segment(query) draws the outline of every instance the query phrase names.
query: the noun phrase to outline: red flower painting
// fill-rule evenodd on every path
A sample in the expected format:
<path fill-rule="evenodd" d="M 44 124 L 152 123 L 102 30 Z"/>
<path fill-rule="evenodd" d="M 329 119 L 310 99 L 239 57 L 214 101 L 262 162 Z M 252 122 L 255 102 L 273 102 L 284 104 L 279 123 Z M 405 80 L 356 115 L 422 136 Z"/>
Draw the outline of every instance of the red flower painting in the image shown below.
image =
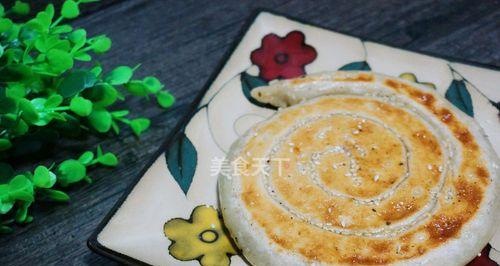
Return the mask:
<path fill-rule="evenodd" d="M 489 253 L 491 249 L 491 246 L 488 244 L 475 259 L 470 262 L 467 266 L 497 266 L 498 264 L 494 261 L 489 258 Z"/>
<path fill-rule="evenodd" d="M 252 63 L 258 66 L 260 71 L 260 77 L 265 80 L 268 81 L 275 79 L 285 79 L 297 77 L 305 74 L 304 66 L 316 60 L 317 54 L 316 50 L 312 46 L 305 44 L 305 37 L 303 33 L 299 31 L 292 31 L 282 38 L 274 34 L 267 34 L 262 40 L 261 47 L 255 50 L 251 54 L 251 59 Z"/>

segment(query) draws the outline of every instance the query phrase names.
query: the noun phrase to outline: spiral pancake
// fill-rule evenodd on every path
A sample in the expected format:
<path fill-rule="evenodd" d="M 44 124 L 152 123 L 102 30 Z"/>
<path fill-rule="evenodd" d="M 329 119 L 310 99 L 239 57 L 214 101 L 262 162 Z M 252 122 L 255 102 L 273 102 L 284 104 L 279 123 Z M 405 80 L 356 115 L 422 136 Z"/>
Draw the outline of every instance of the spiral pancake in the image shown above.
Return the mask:
<path fill-rule="evenodd" d="M 219 194 L 221 207 L 226 225 L 248 261 L 255 265 L 377 265 L 381 264 L 408 265 L 462 265 L 473 259 L 487 243 L 493 232 L 497 208 L 496 194 L 498 189 L 498 159 L 479 126 L 471 119 L 431 89 L 404 80 L 367 72 L 336 72 L 318 74 L 275 83 L 269 86 L 255 89 L 251 94 L 259 101 L 282 107 L 274 116 L 252 128 L 232 146 L 228 158 L 240 170 L 219 178 Z"/>

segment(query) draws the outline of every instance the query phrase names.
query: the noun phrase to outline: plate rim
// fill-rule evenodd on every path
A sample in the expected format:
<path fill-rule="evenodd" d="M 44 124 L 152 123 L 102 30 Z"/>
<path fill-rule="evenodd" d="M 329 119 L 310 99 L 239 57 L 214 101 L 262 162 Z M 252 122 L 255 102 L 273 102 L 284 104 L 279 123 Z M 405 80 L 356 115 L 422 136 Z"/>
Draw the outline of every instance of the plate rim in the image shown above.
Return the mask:
<path fill-rule="evenodd" d="M 196 113 L 198 105 L 227 62 L 238 46 L 260 13 L 267 12 L 262 9 L 256 9 L 252 14 L 244 23 L 230 47 L 219 61 L 215 69 L 211 74 L 209 78 L 190 105 L 189 110 L 180 120 L 168 135 L 139 173 L 127 187 L 121 196 L 108 213 L 104 217 L 90 236 L 87 241 L 88 248 L 94 252 L 124 264 L 129 265 L 151 265 L 144 262 L 106 247 L 98 242 L 97 238 L 99 234 L 112 218 L 134 188 L 142 178 L 146 172 L 151 166 L 165 151 L 171 145 L 177 134 L 179 134 L 184 126 L 186 126 L 192 116 Z"/>
<path fill-rule="evenodd" d="M 379 41 L 349 33 L 322 26 L 318 24 L 309 22 L 303 19 L 267 8 L 257 8 L 251 12 L 249 18 L 244 22 L 230 48 L 226 51 L 207 81 L 191 103 L 187 114 L 183 116 L 154 153 L 139 173 L 127 187 L 118 200 L 99 223 L 87 240 L 87 245 L 90 250 L 98 254 L 127 265 L 151 265 L 144 262 L 106 247 L 98 242 L 97 238 L 99 234 L 109 222 L 134 188 L 154 162 L 165 152 L 172 143 L 175 138 L 187 124 L 198 108 L 197 108 L 202 99 L 242 40 L 259 15 L 265 13 L 286 18 L 303 24 L 357 38 L 364 42 L 370 42 L 387 46 L 393 48 L 425 55 L 446 60 L 452 63 L 459 63 L 491 70 L 500 71 L 500 66 L 489 64 L 458 58 L 452 56 L 440 55 L 436 53 L 414 49 L 410 49 Z"/>

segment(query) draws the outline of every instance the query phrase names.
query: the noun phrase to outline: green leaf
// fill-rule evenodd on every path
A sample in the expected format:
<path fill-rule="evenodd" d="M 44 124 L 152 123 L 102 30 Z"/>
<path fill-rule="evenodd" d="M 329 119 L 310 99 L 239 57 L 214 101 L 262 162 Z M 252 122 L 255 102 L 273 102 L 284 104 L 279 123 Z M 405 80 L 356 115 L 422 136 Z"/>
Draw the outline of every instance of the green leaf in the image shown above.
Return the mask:
<path fill-rule="evenodd" d="M 46 101 L 44 105 L 47 108 L 54 108 L 58 106 L 63 102 L 63 98 L 61 95 L 57 94 L 52 94 L 54 95 L 49 96 Z"/>
<path fill-rule="evenodd" d="M 119 66 L 113 70 L 105 76 L 104 80 L 112 85 L 119 85 L 127 83 L 131 78 L 133 74 L 133 70 L 130 67 L 126 66 Z"/>
<path fill-rule="evenodd" d="M 68 33 L 72 31 L 74 29 L 69 25 L 59 25 L 61 26 L 57 26 L 51 29 L 51 33 L 53 34 L 57 34 Z"/>
<path fill-rule="evenodd" d="M 11 227 L 4 225 L 0 225 L 0 234 L 9 234 L 13 232 L 13 229 Z"/>
<path fill-rule="evenodd" d="M 18 121 L 17 119 L 17 124 L 13 127 L 10 129 L 13 135 L 18 136 L 24 135 L 24 134 L 28 132 L 29 128 L 29 127 L 25 121 L 21 119 L 19 119 Z"/>
<path fill-rule="evenodd" d="M 147 88 L 149 92 L 155 94 L 160 91 L 163 87 L 163 86 L 159 80 L 156 77 L 150 76 L 147 77 L 143 79 L 143 81 L 144 84 Z"/>
<path fill-rule="evenodd" d="M 6 97 L 13 98 L 23 98 L 26 96 L 27 90 L 26 86 L 24 84 L 20 83 L 10 83 L 6 89 L 5 93 L 6 95 Z"/>
<path fill-rule="evenodd" d="M 39 166 L 35 169 L 33 177 L 33 182 L 36 187 L 45 188 L 50 188 L 56 183 L 57 179 L 56 180 L 56 175 L 44 166 Z"/>
<path fill-rule="evenodd" d="M 9 196 L 15 199 L 30 202 L 34 201 L 33 189 L 33 185 L 29 179 L 24 175 L 16 175 L 9 183 Z"/>
<path fill-rule="evenodd" d="M 3 5 L 1 3 L 0 6 L 0 17 L 3 17 L 5 13 L 5 10 Z"/>
<path fill-rule="evenodd" d="M 261 103 L 254 99 L 251 95 L 251 91 L 255 88 L 263 86 L 266 86 L 268 83 L 264 80 L 259 77 L 248 74 L 246 72 L 242 72 L 240 76 L 240 79 L 244 96 L 252 103 L 255 105 L 266 108 L 276 110 L 277 108 L 269 104 L 265 104 Z"/>
<path fill-rule="evenodd" d="M 90 151 L 87 151 L 83 153 L 78 159 L 82 164 L 87 165 L 94 159 L 94 153 Z"/>
<path fill-rule="evenodd" d="M 133 119 L 130 124 L 130 126 L 136 136 L 141 136 L 139 135 L 145 131 L 145 130 L 149 128 L 150 124 L 150 120 L 146 118 L 136 118 L 138 119 Z"/>
<path fill-rule="evenodd" d="M 3 54 L 4 52 L 4 48 L 1 44 L 0 46 L 0 58 Z"/>
<path fill-rule="evenodd" d="M 66 0 L 62 6 L 61 15 L 63 18 L 72 19 L 77 17 L 80 13 L 80 11 L 77 2 L 76 2 L 72 0 Z"/>
<path fill-rule="evenodd" d="M 55 9 L 53 4 L 48 4 L 45 10 L 45 12 L 49 17 L 50 19 L 54 19 L 53 18 L 55 14 Z"/>
<path fill-rule="evenodd" d="M 101 75 L 102 71 L 103 70 L 101 66 L 95 66 L 89 71 L 91 72 L 97 77 L 99 77 Z"/>
<path fill-rule="evenodd" d="M 9 97 L 4 96 L 0 96 L 0 114 L 12 113 L 16 111 L 17 107 L 17 102 L 13 99 Z"/>
<path fill-rule="evenodd" d="M 471 96 L 467 89 L 465 82 L 462 80 L 456 80 L 454 79 L 447 90 L 445 94 L 445 98 L 447 99 L 462 111 L 468 115 L 472 117 L 474 116 L 472 101 Z"/>
<path fill-rule="evenodd" d="M 112 153 L 109 152 L 97 158 L 97 161 L 101 164 L 107 166 L 115 166 L 118 164 L 118 160 L 116 156 Z"/>
<path fill-rule="evenodd" d="M 12 144 L 9 139 L 4 138 L 0 138 L 0 151 L 4 151 L 10 149 L 12 146 Z"/>
<path fill-rule="evenodd" d="M 31 102 L 34 107 L 36 111 L 41 112 L 45 110 L 45 106 L 47 99 L 43 98 L 35 98 L 31 100 Z"/>
<path fill-rule="evenodd" d="M 78 52 L 74 55 L 74 59 L 77 60 L 81 61 L 88 62 L 92 60 L 92 58 L 89 54 L 85 52 L 80 51 Z"/>
<path fill-rule="evenodd" d="M 136 96 L 145 96 L 149 94 L 148 89 L 148 88 L 144 83 L 143 81 L 139 80 L 132 80 L 124 85 L 128 92 Z"/>
<path fill-rule="evenodd" d="M 30 10 L 30 6 L 28 4 L 18 0 L 19 1 L 16 1 L 14 5 L 11 9 L 15 14 L 21 15 L 25 15 L 29 14 Z"/>
<path fill-rule="evenodd" d="M 9 185 L 7 184 L 0 184 L 0 214 L 5 214 L 11 210 L 13 206 L 14 206 L 15 200 L 10 197 L 9 192 Z"/>
<path fill-rule="evenodd" d="M 156 96 L 158 104 L 162 107 L 164 108 L 168 108 L 172 106 L 175 102 L 175 98 L 173 95 L 166 91 L 160 91 Z"/>
<path fill-rule="evenodd" d="M 70 199 L 69 195 L 62 191 L 51 189 L 41 189 L 39 191 L 43 200 L 49 200 L 59 202 L 66 202 L 70 200 Z"/>
<path fill-rule="evenodd" d="M 57 171 L 58 181 L 63 187 L 68 185 L 74 183 L 81 181 L 86 175 L 86 168 L 82 163 L 78 161 L 73 159 L 68 160 L 64 161 L 58 166 Z"/>
<path fill-rule="evenodd" d="M 194 146 L 188 138 L 184 133 L 185 132 L 181 132 L 174 138 L 174 142 L 170 145 L 166 154 L 166 158 L 167 166 L 170 172 L 185 194 L 187 193 L 192 182 L 195 172 L 197 164 L 197 152 Z"/>
<path fill-rule="evenodd" d="M 92 111 L 92 106 L 93 106 L 91 101 L 79 96 L 75 96 L 77 97 L 72 98 L 70 102 L 70 110 L 77 114 L 78 115 L 84 117 L 89 115 Z"/>
<path fill-rule="evenodd" d="M 83 94 L 86 98 L 91 100 L 96 107 L 105 107 L 110 105 L 114 103 L 117 99 L 118 93 L 116 89 L 112 86 L 106 83 L 101 84 L 97 85 L 96 86 L 85 91 Z"/>
<path fill-rule="evenodd" d="M 148 89 L 148 88 L 144 83 L 143 81 L 139 80 L 132 80 L 124 85 L 128 92 L 136 96 L 145 96 L 149 94 Z"/>
<path fill-rule="evenodd" d="M 33 73 L 31 68 L 25 65 L 19 64 L 12 64 L 0 69 L 0 82 L 15 82 L 26 81 L 32 77 Z M 4 56 L 7 56 L 7 53 L 12 50 L 8 48 L 8 50 Z M 18 56 L 22 57 L 22 54 Z"/>
<path fill-rule="evenodd" d="M 117 118 L 123 117 L 127 116 L 130 112 L 127 110 L 117 110 L 119 111 L 115 111 L 111 112 L 112 117 Z"/>
<path fill-rule="evenodd" d="M 15 221 L 18 223 L 23 223 L 27 220 L 28 216 L 28 209 L 31 204 L 31 202 L 22 202 L 18 208 L 15 215 Z"/>
<path fill-rule="evenodd" d="M 76 51 L 85 45 L 86 41 L 87 32 L 83 29 L 77 29 L 69 34 L 68 37 L 71 42 L 74 43 L 74 48 L 73 46 L 72 51 Z"/>
<path fill-rule="evenodd" d="M 120 129 L 118 125 L 115 121 L 112 121 L 111 127 L 114 133 L 118 135 L 120 133 Z"/>
<path fill-rule="evenodd" d="M 70 53 L 57 49 L 53 49 L 49 51 L 48 51 L 46 55 L 48 64 L 50 65 L 55 72 L 60 73 L 64 72 L 69 69 L 73 68 L 73 59 Z"/>
<path fill-rule="evenodd" d="M 0 201 L 0 214 L 5 214 L 9 212 L 13 207 L 15 202 L 13 201 L 5 201 L 7 202 Z"/>
<path fill-rule="evenodd" d="M 97 54 L 101 54 L 107 52 L 111 47 L 112 43 L 111 39 L 105 36 L 99 36 L 101 37 L 97 37 L 92 43 L 91 41 L 91 47 L 93 51 Z"/>
<path fill-rule="evenodd" d="M 107 110 L 103 109 L 94 109 L 88 118 L 90 123 L 95 130 L 102 133 L 108 132 L 111 126 L 112 119 L 111 115 Z"/>
<path fill-rule="evenodd" d="M 369 65 L 366 61 L 359 61 L 357 62 L 353 62 L 345 65 L 340 68 L 339 69 L 339 70 L 348 71 L 354 70 L 363 71 L 370 71 L 371 69 Z"/>
<path fill-rule="evenodd" d="M 28 100 L 24 98 L 19 100 L 19 107 L 21 111 L 22 111 L 21 116 L 27 123 L 32 124 L 38 121 L 39 117 L 38 113 L 33 104 Z"/>
<path fill-rule="evenodd" d="M 76 70 L 68 74 L 61 83 L 58 88 L 58 92 L 65 98 L 72 97 L 87 88 L 93 87 L 96 81 L 96 76 L 92 72 L 83 70 Z"/>
<path fill-rule="evenodd" d="M 10 19 L 6 18 L 0 18 L 0 32 L 4 33 L 9 31 L 13 27 L 13 23 Z"/>
<path fill-rule="evenodd" d="M 5 114 L 2 116 L 1 117 L 0 122 L 0 126 L 3 127 L 10 129 L 14 127 L 15 127 L 16 123 L 18 122 L 19 118 L 17 114 L 9 113 L 10 114 Z"/>
<path fill-rule="evenodd" d="M 37 13 L 36 17 L 29 22 L 27 23 L 30 23 L 32 21 L 36 21 L 41 27 L 40 31 L 46 33 L 50 32 L 49 31 L 49 28 L 52 22 L 54 9 L 52 4 L 51 6 L 50 4 L 46 9 L 47 10 Z M 52 8 L 53 9 L 50 9 L 50 5 Z"/>
<path fill-rule="evenodd" d="M 99 157 L 103 155 L 102 149 L 100 145 L 98 145 L 97 148 L 96 153 L 97 151 L 97 157 Z"/>

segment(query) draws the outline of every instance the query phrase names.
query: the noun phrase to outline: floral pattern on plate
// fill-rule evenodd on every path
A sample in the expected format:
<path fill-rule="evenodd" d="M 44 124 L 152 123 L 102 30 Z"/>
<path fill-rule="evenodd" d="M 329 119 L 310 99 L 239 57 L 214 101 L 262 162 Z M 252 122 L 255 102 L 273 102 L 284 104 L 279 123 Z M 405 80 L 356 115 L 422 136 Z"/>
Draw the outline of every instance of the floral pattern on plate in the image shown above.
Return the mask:
<path fill-rule="evenodd" d="M 186 253 L 171 252 L 174 246 L 181 250 L 190 245 L 206 244 L 211 247 L 210 243 L 200 242 L 199 234 L 204 231 L 176 235 L 175 231 L 184 232 L 181 226 L 203 228 L 208 225 L 184 219 L 205 204 L 217 207 L 217 176 L 211 175 L 212 159 L 223 158 L 233 142 L 253 125 L 272 115 L 276 108 L 255 102 L 250 96 L 250 91 L 259 86 L 265 85 L 275 79 L 289 78 L 305 74 L 337 70 L 367 70 L 408 79 L 435 89 L 462 110 L 475 118 L 489 136 L 496 151 L 500 154 L 500 138 L 493 137 L 500 131 L 497 104 L 500 100 L 500 91 L 494 86 L 500 78 L 500 72 L 447 61 L 442 59 L 361 40 L 356 38 L 298 22 L 262 11 L 255 20 L 204 95 L 196 110 L 171 141 L 169 146 L 150 167 L 97 236 L 97 240 L 102 246 L 126 256 L 154 265 L 199 265 L 200 254 L 208 254 L 205 249 L 193 249 Z M 500 258 L 499 241 L 492 243 L 491 251 L 485 250 L 474 261 L 475 265 L 490 265 L 483 262 L 494 263 L 488 257 Z M 208 259 L 215 256 L 230 258 L 231 265 L 247 265 L 243 258 L 229 251 L 223 256 L 219 250 L 216 255 L 208 255 Z M 210 242 L 214 234 L 207 232 L 203 239 Z M 178 225 L 173 227 L 168 221 L 177 221 Z M 167 221 L 167 231 L 163 232 L 162 228 Z"/>
<path fill-rule="evenodd" d="M 172 256 L 181 261 L 198 260 L 201 265 L 206 266 L 224 266 L 230 264 L 230 256 L 237 254 L 236 248 L 230 239 L 218 213 L 212 206 L 201 205 L 194 208 L 189 220 L 178 218 L 172 219 L 165 223 L 164 228 L 165 235 L 170 239 L 172 243 L 169 247 L 169 251 Z"/>

